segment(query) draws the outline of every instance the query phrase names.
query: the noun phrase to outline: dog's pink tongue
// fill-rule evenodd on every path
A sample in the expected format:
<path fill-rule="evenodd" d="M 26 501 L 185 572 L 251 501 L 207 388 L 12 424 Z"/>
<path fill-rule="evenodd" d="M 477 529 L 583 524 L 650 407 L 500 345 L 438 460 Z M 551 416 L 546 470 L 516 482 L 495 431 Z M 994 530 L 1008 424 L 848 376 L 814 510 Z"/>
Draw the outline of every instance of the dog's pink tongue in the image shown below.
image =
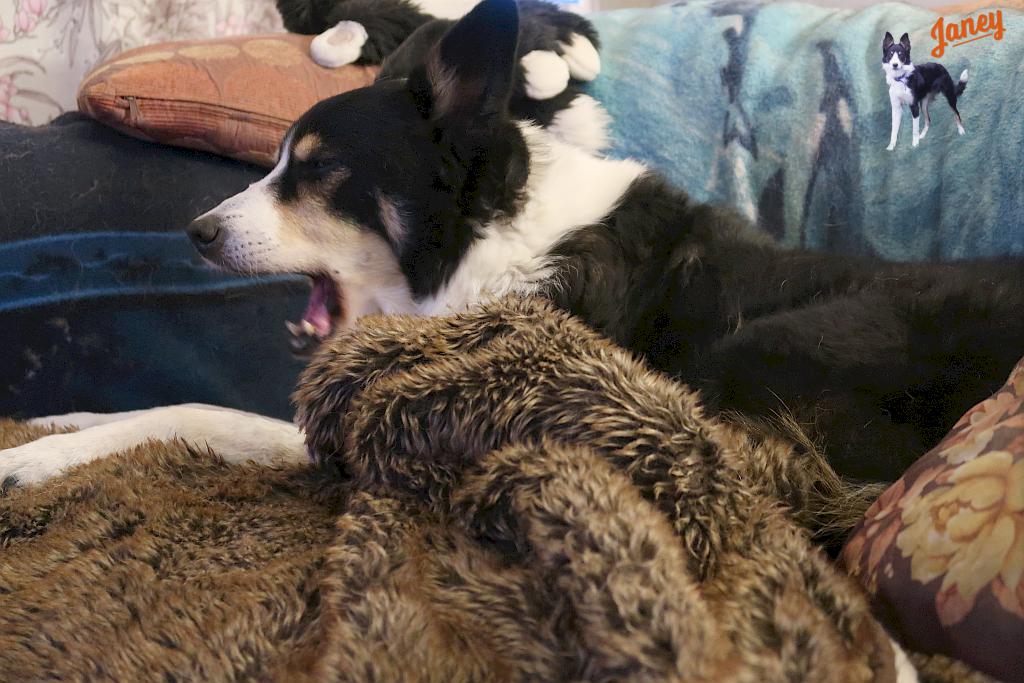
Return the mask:
<path fill-rule="evenodd" d="M 313 283 L 312 289 L 303 320 L 311 324 L 321 338 L 328 336 L 331 331 L 331 318 L 328 308 L 329 298 L 335 295 L 328 281 L 322 278 L 316 278 Z"/>

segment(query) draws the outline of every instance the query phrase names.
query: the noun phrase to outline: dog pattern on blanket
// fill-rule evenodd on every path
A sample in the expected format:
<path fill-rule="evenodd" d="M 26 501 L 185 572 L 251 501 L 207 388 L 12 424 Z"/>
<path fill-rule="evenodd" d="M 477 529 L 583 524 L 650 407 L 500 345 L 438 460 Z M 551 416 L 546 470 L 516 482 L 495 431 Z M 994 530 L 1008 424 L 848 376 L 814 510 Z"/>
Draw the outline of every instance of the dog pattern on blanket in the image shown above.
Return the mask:
<path fill-rule="evenodd" d="M 935 41 L 929 36 L 937 14 L 911 5 L 879 4 L 854 12 L 797 3 L 694 0 L 652 9 L 596 13 L 591 18 L 602 39 L 602 75 L 587 88 L 608 110 L 613 120 L 611 155 L 645 160 L 697 200 L 732 206 L 784 246 L 873 255 L 895 260 L 951 259 L 1024 253 L 1024 184 L 1019 155 L 1024 141 L 1023 93 L 998 86 L 1000 74 L 1016 73 L 1024 54 L 1024 12 L 1002 9 L 1005 37 L 1000 41 L 976 41 L 947 50 L 942 61 L 954 78 L 969 68 L 973 83 L 961 100 L 967 134 L 960 139 L 949 108 L 933 108 L 928 143 L 914 150 L 909 143 L 886 152 L 893 118 L 888 89 L 879 65 L 881 40 L 886 30 L 907 31 L 922 61 Z"/>

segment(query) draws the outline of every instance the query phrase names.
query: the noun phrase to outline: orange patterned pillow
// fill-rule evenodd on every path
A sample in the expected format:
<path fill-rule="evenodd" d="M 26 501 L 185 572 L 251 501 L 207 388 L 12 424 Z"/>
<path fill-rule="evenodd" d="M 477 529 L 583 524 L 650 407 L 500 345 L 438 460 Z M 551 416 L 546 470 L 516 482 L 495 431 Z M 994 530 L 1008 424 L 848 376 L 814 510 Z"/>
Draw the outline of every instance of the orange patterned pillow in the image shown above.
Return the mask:
<path fill-rule="evenodd" d="M 272 165 L 282 136 L 293 121 L 318 100 L 372 83 L 378 67 L 352 65 L 330 70 L 315 64 L 307 53 L 312 36 L 277 34 L 158 44 L 124 52 L 96 68 L 84 80 L 78 92 L 78 109 L 94 118 L 135 137 L 167 144 L 209 151 L 263 165 Z"/>
<path fill-rule="evenodd" d="M 1024 359 L 1001 390 L 969 411 L 937 447 L 922 457 L 870 507 L 843 550 L 843 562 L 861 580 L 873 596 L 879 614 L 910 648 L 925 652 L 950 655 L 1006 682 L 1024 683 Z"/>

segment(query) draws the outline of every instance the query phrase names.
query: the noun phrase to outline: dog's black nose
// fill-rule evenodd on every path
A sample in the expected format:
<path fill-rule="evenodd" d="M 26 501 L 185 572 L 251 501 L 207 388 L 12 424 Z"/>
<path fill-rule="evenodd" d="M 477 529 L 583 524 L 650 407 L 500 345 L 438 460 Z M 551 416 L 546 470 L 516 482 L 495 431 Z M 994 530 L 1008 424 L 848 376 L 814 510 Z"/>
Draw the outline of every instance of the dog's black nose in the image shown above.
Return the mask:
<path fill-rule="evenodd" d="M 223 244 L 225 232 L 218 217 L 214 216 L 204 216 L 193 221 L 187 229 L 188 235 L 196 249 L 205 257 L 209 258 L 221 249 Z"/>

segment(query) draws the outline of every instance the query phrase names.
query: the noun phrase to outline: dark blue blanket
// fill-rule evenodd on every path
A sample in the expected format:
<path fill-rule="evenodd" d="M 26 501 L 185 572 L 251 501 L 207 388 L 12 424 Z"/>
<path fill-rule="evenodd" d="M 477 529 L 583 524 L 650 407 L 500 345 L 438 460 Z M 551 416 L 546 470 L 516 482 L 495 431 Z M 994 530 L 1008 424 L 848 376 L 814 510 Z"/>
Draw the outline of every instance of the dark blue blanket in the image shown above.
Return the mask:
<path fill-rule="evenodd" d="M 262 169 L 202 153 L 149 144 L 125 137 L 79 115 L 68 115 L 50 125 L 32 129 L 0 123 L 0 212 L 5 224 L 0 236 L 0 399 L 0 415 L 30 416 L 83 410 L 113 411 L 192 401 L 226 405 L 287 418 L 292 414 L 288 399 L 301 364 L 289 356 L 283 321 L 300 313 L 306 296 L 305 284 L 291 277 L 253 281 L 214 271 L 202 264 L 181 230 L 189 220 L 263 175 Z"/>

